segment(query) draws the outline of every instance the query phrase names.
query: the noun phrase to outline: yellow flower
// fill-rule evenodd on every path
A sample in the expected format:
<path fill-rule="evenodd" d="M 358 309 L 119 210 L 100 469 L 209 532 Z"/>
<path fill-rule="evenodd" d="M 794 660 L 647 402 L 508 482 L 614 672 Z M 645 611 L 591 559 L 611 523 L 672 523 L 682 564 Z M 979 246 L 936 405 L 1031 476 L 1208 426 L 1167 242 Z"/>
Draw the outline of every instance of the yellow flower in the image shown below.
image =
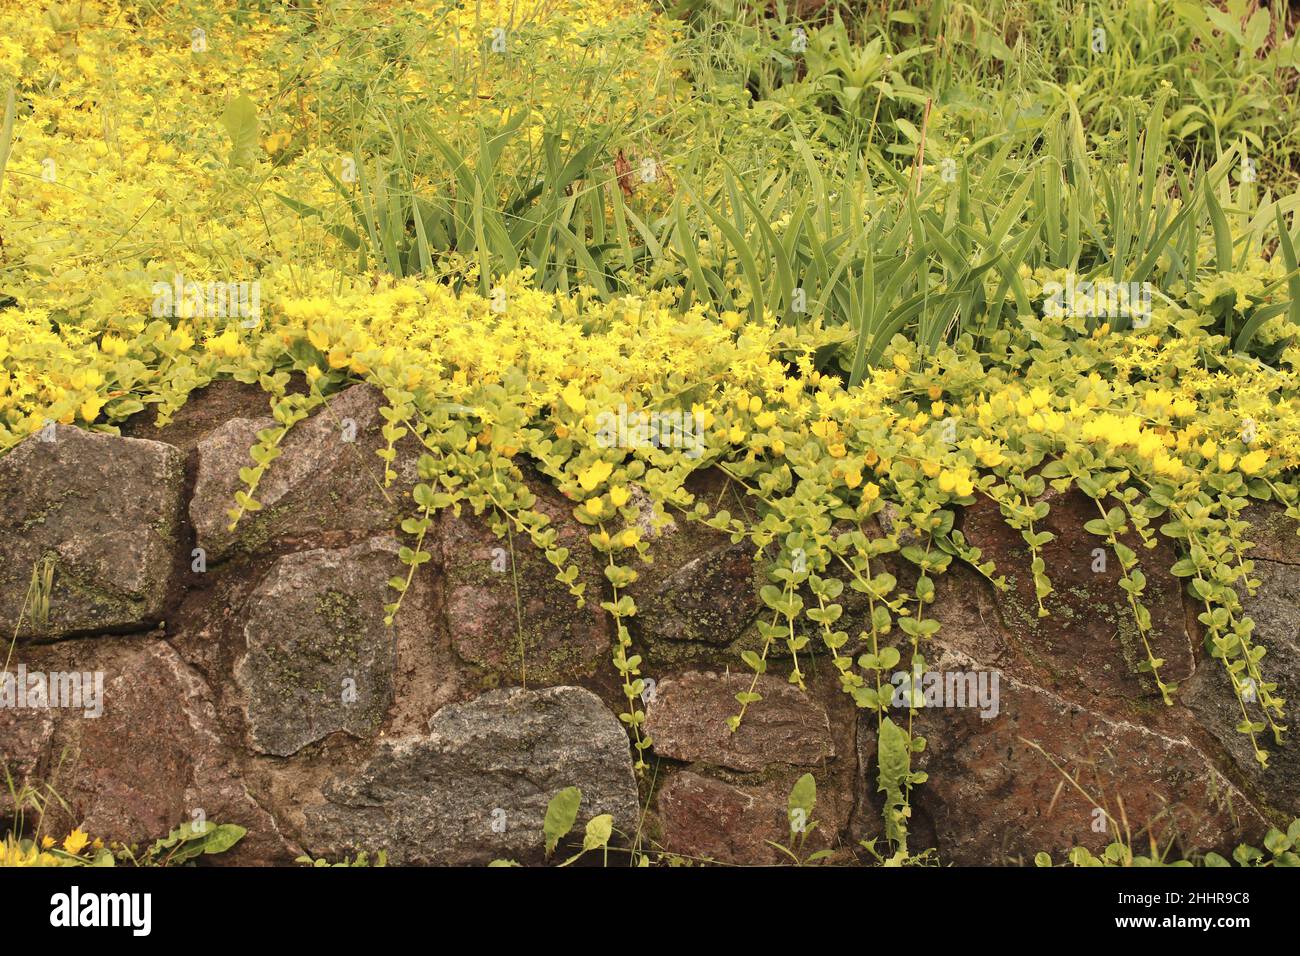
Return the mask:
<path fill-rule="evenodd" d="M 1170 455 L 1162 449 L 1154 457 L 1153 466 L 1156 473 L 1168 477 L 1180 477 L 1184 471 L 1184 467 L 1181 461 L 1175 457 Z"/>
<path fill-rule="evenodd" d="M 587 402 L 576 382 L 572 382 L 561 391 L 561 397 L 566 405 L 576 413 L 581 414 L 586 410 Z"/>
<path fill-rule="evenodd" d="M 593 491 L 612 474 L 612 466 L 608 461 L 599 460 L 580 472 L 578 478 L 580 486 L 586 491 Z"/>
<path fill-rule="evenodd" d="M 88 423 L 93 423 L 97 417 L 102 407 L 105 403 L 105 399 L 97 395 L 93 395 L 84 400 L 80 408 L 80 413 L 83 420 Z"/>
<path fill-rule="evenodd" d="M 103 353 L 117 357 L 121 357 L 126 355 L 129 349 L 129 344 L 125 341 L 113 335 L 106 335 L 101 339 L 100 348 Z"/>
<path fill-rule="evenodd" d="M 994 442 L 981 438 L 973 438 L 968 443 L 968 447 L 976 456 L 980 463 L 988 467 L 996 467 L 1005 461 L 1005 457 L 1001 450 Z"/>
<path fill-rule="evenodd" d="M 228 329 L 220 335 L 215 337 L 208 341 L 207 346 L 209 352 L 219 357 L 228 358 L 240 357 L 248 352 L 246 347 L 236 332 L 232 329 Z M 339 365 L 345 364 L 346 359 L 340 359 Z M 331 354 L 331 362 L 333 362 L 333 354 Z"/>
<path fill-rule="evenodd" d="M 904 373 L 908 372 L 912 366 L 907 356 L 901 353 L 896 353 L 893 357 L 893 364 L 895 368 Z"/>
<path fill-rule="evenodd" d="M 629 498 L 629 493 L 626 487 L 622 486 L 617 486 L 610 489 L 609 493 L 611 501 L 615 507 L 621 507 L 626 504 Z"/>
<path fill-rule="evenodd" d="M 588 514 L 594 517 L 599 517 L 603 511 L 603 502 L 601 498 L 591 498 L 586 501 L 584 507 Z"/>
<path fill-rule="evenodd" d="M 870 502 L 876 500 L 880 494 L 880 488 L 875 482 L 869 482 L 863 487 L 862 496 L 864 501 Z"/>
<path fill-rule="evenodd" d="M 1159 435 L 1151 432 L 1145 432 L 1139 437 L 1137 449 L 1139 454 L 1143 457 L 1149 459 L 1153 459 L 1157 452 L 1163 448 L 1163 443 Z"/>
<path fill-rule="evenodd" d="M 965 497 L 974 493 L 973 482 L 969 470 L 964 468 L 953 470 L 945 470 L 940 473 L 938 483 L 940 490 L 946 493 L 954 493 L 959 497 Z"/>
<path fill-rule="evenodd" d="M 1208 461 L 1214 459 L 1218 452 L 1218 446 L 1213 440 L 1207 439 L 1198 449 L 1200 455 Z"/>
<path fill-rule="evenodd" d="M 623 531 L 621 538 L 622 544 L 626 547 L 633 547 L 639 542 L 640 538 L 638 530 L 634 528 L 630 528 Z"/>
<path fill-rule="evenodd" d="M 43 849 L 48 849 L 54 846 L 55 842 L 54 838 L 47 835 L 42 838 L 41 845 Z"/>
<path fill-rule="evenodd" d="M 1095 418 L 1084 423 L 1082 433 L 1085 439 L 1093 442 L 1104 441 L 1113 447 L 1120 447 L 1124 445 L 1137 445 L 1141 436 L 1141 421 L 1135 416 L 1119 416 L 1109 413 L 1101 413 Z"/>
<path fill-rule="evenodd" d="M 1268 453 L 1261 449 L 1248 453 L 1239 460 L 1239 467 L 1242 472 L 1248 475 L 1253 475 L 1260 471 L 1268 460 Z"/>
<path fill-rule="evenodd" d="M 88 835 L 79 829 L 74 829 L 63 842 L 63 846 L 66 851 L 73 855 L 77 855 L 86 845 L 89 841 Z"/>
<path fill-rule="evenodd" d="M 1217 463 L 1220 470 L 1226 472 L 1232 469 L 1236 461 L 1236 456 L 1230 452 L 1224 451 L 1219 454 Z"/>
<path fill-rule="evenodd" d="M 292 134 L 284 130 L 271 133 L 266 139 L 264 145 L 268 153 L 275 153 L 281 151 L 287 147 L 292 141 Z"/>
<path fill-rule="evenodd" d="M 1141 400 L 1143 405 L 1157 412 L 1166 412 L 1170 410 L 1173 404 L 1173 395 L 1168 391 L 1161 388 L 1155 388 L 1146 392 Z"/>

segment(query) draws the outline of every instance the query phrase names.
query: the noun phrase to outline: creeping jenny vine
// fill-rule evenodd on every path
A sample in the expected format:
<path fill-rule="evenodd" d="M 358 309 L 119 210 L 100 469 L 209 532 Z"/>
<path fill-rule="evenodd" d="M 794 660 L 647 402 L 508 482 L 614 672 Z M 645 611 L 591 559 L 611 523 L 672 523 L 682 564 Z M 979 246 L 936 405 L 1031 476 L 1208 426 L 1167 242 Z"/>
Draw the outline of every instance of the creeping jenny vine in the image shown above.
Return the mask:
<path fill-rule="evenodd" d="M 819 640 L 857 707 L 876 712 L 886 833 L 896 860 L 906 859 L 910 788 L 925 781 L 911 759 L 926 743 L 914 730 L 919 691 L 900 724 L 887 715 L 892 690 L 881 679 L 901 662 L 918 674 L 939 624 L 928 612 L 938 576 L 960 560 L 1002 589 L 1007 582 L 959 530 L 960 509 L 986 498 L 1025 542 L 1040 616 L 1051 614 L 1052 587 L 1041 555 L 1051 495 L 1076 489 L 1095 503 L 1086 527 L 1114 556 L 1153 689 L 1172 704 L 1178 689 L 1162 677 L 1144 594 L 1157 534 L 1175 541 L 1180 557 L 1172 568 L 1199 606 L 1208 651 L 1222 666 L 1258 762 L 1267 765 L 1268 741 L 1281 742 L 1283 708 L 1240 596 L 1255 587 L 1243 510 L 1252 500 L 1276 502 L 1297 518 L 1298 395 L 1294 348 L 1278 370 L 1230 356 L 1221 360 L 1230 375 L 1202 360 L 1215 343 L 1182 309 L 1156 310 L 1151 331 L 1118 333 L 1065 319 L 1055 330 L 1030 320 L 1022 330 L 999 332 L 977 352 L 965 338 L 925 360 L 901 337 L 861 387 L 851 389 L 814 363 L 820 332 L 807 328 L 798 337 L 774 322 L 731 329 L 695 307 L 678 314 L 666 293 L 604 302 L 540 292 L 519 275 L 509 280 L 512 309 L 488 320 L 486 301 L 429 283 L 400 282 L 305 303 L 290 300 L 265 332 L 238 338 L 227 355 L 152 356 L 162 369 L 154 399 L 167 409 L 181 400 L 170 383 L 190 385 L 224 374 L 261 383 L 270 393 L 278 426 L 261 434 L 231 517 L 235 523 L 257 507 L 256 490 L 288 427 L 352 380 L 371 382 L 386 396 L 383 458 L 389 484 L 400 442 L 418 442 L 418 476 L 400 558 L 407 570 L 392 579 L 391 621 L 416 570 L 429 556 L 423 543 L 438 510 L 487 515 L 496 534 L 522 534 L 541 550 L 578 603 L 589 601 L 577 562 L 537 503 L 525 470 L 534 470 L 570 500 L 608 584 L 600 603 L 615 626 L 612 657 L 627 702 L 620 716 L 631 736 L 640 770 L 651 742 L 644 729 L 642 660 L 630 625 L 639 612 L 629 588 L 653 553 L 654 531 L 670 520 L 693 521 L 753 545 L 764 557 L 771 583 L 759 593 L 769 615 L 756 624 L 762 645 L 740 655 L 756 678 L 770 669 L 778 645 L 789 659 L 789 680 L 802 687 L 810 639 Z M 602 412 L 622 407 L 692 413 L 703 426 L 703 448 L 607 447 L 596 425 Z M 691 473 L 718 468 L 748 503 L 740 517 L 696 497 L 685 486 Z M 732 730 L 761 699 L 756 682 L 738 695 Z M 844 629 L 846 587 L 866 601 L 852 633 Z M 311 387 L 303 395 L 286 392 L 290 374 L 302 374 Z M 367 322 L 365 313 L 393 313 L 400 302 L 401 323 Z M 134 346 L 147 349 L 166 333 L 154 328 Z"/>

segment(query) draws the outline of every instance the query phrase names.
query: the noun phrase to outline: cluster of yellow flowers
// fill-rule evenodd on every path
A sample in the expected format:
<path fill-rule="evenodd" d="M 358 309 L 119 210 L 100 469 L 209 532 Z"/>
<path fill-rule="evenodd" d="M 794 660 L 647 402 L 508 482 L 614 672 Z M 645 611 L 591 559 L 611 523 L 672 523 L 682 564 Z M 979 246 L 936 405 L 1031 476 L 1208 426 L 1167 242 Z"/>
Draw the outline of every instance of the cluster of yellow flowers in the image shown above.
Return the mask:
<path fill-rule="evenodd" d="M 673 89 L 655 55 L 670 39 L 666 27 L 633 0 L 596 4 L 578 0 L 525 4 L 494 0 L 468 5 L 430 7 L 375 1 L 314 12 L 272 4 L 258 10 L 233 1 L 172 4 L 165 13 L 120 0 L 50 3 L 39 16 L 21 0 L 0 0 L 0 113 L 12 88 L 18 105 L 11 152 L 0 183 L 0 305 L 9 296 L 65 329 L 100 331 L 132 315 L 139 289 L 179 273 L 192 280 L 253 279 L 268 265 L 286 263 L 351 265 L 351 254 L 321 218 L 306 217 L 276 199 L 279 194 L 345 219 L 347 207 L 322 169 L 339 174 L 345 157 L 382 152 L 373 137 L 406 104 L 415 103 L 447 139 L 473 155 L 479 118 L 490 123 L 530 108 L 537 117 L 580 109 L 574 120 L 595 125 L 625 114 L 634 94 L 640 109 Z M 232 146 L 221 117 L 241 93 L 256 105 L 259 121 L 252 168 L 233 168 L 226 162 Z M 570 87 L 599 36 L 622 29 L 597 43 L 588 96 L 578 98 Z M 492 50 L 496 30 L 506 31 L 506 52 Z M 365 104 L 357 106 L 355 89 L 370 88 Z M 535 145 L 542 128 L 528 132 Z"/>
<path fill-rule="evenodd" d="M 663 79 L 656 55 L 670 39 L 666 24 L 634 0 L 597 4 L 577 0 L 524 4 L 497 0 L 429 8 L 379 0 L 325 10 L 219 3 L 183 3 L 159 12 L 116 0 L 47 4 L 38 16 L 20 0 L 0 0 L 0 112 L 11 89 L 17 94 L 12 146 L 0 182 L 0 451 L 49 422 L 117 421 L 141 408 L 136 397 L 161 375 L 128 342 L 174 361 L 197 347 L 213 358 L 237 362 L 250 348 L 240 329 L 214 328 L 184 302 L 177 302 L 167 329 L 145 335 L 157 283 L 259 281 L 297 268 L 350 270 L 351 254 L 322 218 L 303 215 L 275 198 L 277 194 L 345 218 L 346 207 L 321 167 L 341 177 L 344 156 L 375 151 L 369 137 L 402 102 L 418 103 L 446 138 L 473 153 L 478 123 L 532 108 L 538 114 L 578 108 L 585 123 L 598 124 L 623 115 L 632 92 L 643 105 Z M 223 113 L 240 93 L 257 105 L 260 141 L 250 169 L 231 167 Z M 333 344 L 332 353 L 363 351 L 366 343 L 355 332 Z M 591 96 L 577 99 L 566 85 L 579 81 L 590 70 Z M 367 106 L 357 111 L 352 92 L 360 82 L 371 89 Z M 390 304 L 377 297 L 375 321 Z"/>
<path fill-rule="evenodd" d="M 45 836 L 38 840 L 20 839 L 9 833 L 0 844 L 0 867 L 60 867 L 86 865 L 92 862 L 99 851 L 105 850 L 103 841 L 97 838 L 93 840 L 80 829 L 75 829 L 59 844 L 53 837 Z"/>
<path fill-rule="evenodd" d="M 8 447 L 48 422 L 117 422 L 150 403 L 242 369 L 292 365 L 326 390 L 346 377 L 372 377 L 380 370 L 430 400 L 473 405 L 489 387 L 511 380 L 514 403 L 530 422 L 550 416 L 558 438 L 569 438 L 576 425 L 594 435 L 602 411 L 662 408 L 676 395 L 691 396 L 675 405 L 707 418 L 710 443 L 740 449 L 745 459 L 780 458 L 811 438 L 834 463 L 835 477 L 853 490 L 867 473 L 886 474 L 893 461 L 915 460 L 945 494 L 968 499 L 978 471 L 1006 468 L 1024 447 L 1062 451 L 1079 443 L 1100 446 L 1158 477 L 1190 481 L 1208 465 L 1250 478 L 1294 468 L 1298 460 L 1295 368 L 1269 369 L 1249 360 L 1229 360 L 1233 374 L 1200 366 L 1201 340 L 1162 328 L 1160 346 L 1151 346 L 1146 335 L 1115 333 L 1088 341 L 1093 351 L 1072 361 L 1015 369 L 991 365 L 976 382 L 957 382 L 900 340 L 888 367 L 875 370 L 858 390 L 814 366 L 813 353 L 830 338 L 811 325 L 796 332 L 773 322 L 730 328 L 697 306 L 680 313 L 671 290 L 604 302 L 588 290 L 568 297 L 532 288 L 525 273 L 504 279 L 490 297 L 454 293 L 437 281 L 359 280 L 337 292 L 338 276 L 325 271 L 268 274 L 262 325 L 248 330 L 232 319 L 137 320 L 120 330 L 82 339 L 50 332 L 41 310 L 0 310 L 0 447 Z M 147 292 L 137 289 L 138 309 L 147 314 Z"/>

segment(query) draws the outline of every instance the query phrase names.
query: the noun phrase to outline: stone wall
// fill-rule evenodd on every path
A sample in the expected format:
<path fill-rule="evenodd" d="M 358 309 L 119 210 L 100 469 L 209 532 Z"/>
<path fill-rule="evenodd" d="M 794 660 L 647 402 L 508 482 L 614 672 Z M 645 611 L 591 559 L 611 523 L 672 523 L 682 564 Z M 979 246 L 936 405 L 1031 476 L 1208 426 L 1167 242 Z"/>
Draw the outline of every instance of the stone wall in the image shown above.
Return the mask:
<path fill-rule="evenodd" d="M 392 629 L 382 621 L 414 470 L 412 449 L 403 449 L 396 486 L 381 488 L 379 393 L 357 385 L 293 430 L 258 491 L 263 507 L 228 532 L 228 511 L 257 432 L 273 424 L 258 389 L 227 382 L 205 389 L 162 429 L 142 417 L 117 437 L 61 427 L 0 457 L 0 621 L 18 621 L 34 568 L 52 558 L 53 586 L 44 620 L 24 614 L 9 672 L 103 672 L 103 716 L 70 709 L 0 708 L 0 757 L 16 781 L 50 786 L 67 806 L 50 803 L 49 833 L 79 826 L 105 839 L 141 843 L 196 815 L 249 828 L 229 862 L 268 863 L 386 848 L 393 863 L 480 863 L 499 857 L 536 861 L 547 800 L 566 785 L 583 790 L 581 820 L 609 812 L 618 830 L 683 856 L 749 864 L 780 862 L 769 841 L 788 842 L 787 793 L 806 771 L 818 779 L 817 825 L 807 847 L 833 849 L 838 860 L 866 859 L 857 842 L 880 835 L 881 802 L 875 786 L 875 716 L 860 717 L 813 638 L 806 693 L 786 682 L 781 659 L 758 682 L 763 697 L 733 736 L 724 725 L 751 679 L 738 654 L 755 644 L 762 571 L 749 548 L 691 522 L 665 528 L 633 589 L 641 613 L 632 622 L 645 676 L 655 681 L 646 706 L 652 770 L 634 776 L 611 652 L 610 624 L 594 599 L 580 610 L 528 542 L 502 542 L 472 514 L 443 514 L 434 530 L 433 560 L 419 570 Z M 1040 621 L 1020 537 L 982 504 L 962 515 L 962 531 L 1013 585 L 1001 593 L 964 565 L 940 577 L 934 614 L 943 624 L 926 653 L 934 670 L 998 672 L 1000 695 L 996 717 L 969 707 L 923 708 L 915 726 L 929 741 L 917 764 L 930 778 L 913 792 L 913 848 L 936 846 L 942 861 L 961 864 L 1021 862 L 1080 843 L 1099 850 L 1114 836 L 1096 831 L 1094 801 L 1128 821 L 1143 848 L 1148 830 L 1185 852 L 1259 840 L 1266 825 L 1300 815 L 1300 756 L 1294 746 L 1274 748 L 1269 771 L 1257 769 L 1219 663 L 1206 658 L 1194 613 L 1167 569 L 1174 557 L 1165 545 L 1143 560 L 1162 676 L 1181 683 L 1175 706 L 1166 707 L 1141 675 L 1116 570 L 1097 574 L 1081 501 L 1067 495 L 1052 500 L 1046 561 L 1057 591 Z M 1300 701 L 1300 549 L 1289 519 L 1260 507 L 1252 511 L 1259 592 L 1247 603 L 1280 697 Z M 604 586 L 595 557 L 562 496 L 539 480 L 532 485 L 597 596 Z M 731 494 L 715 472 L 694 478 L 698 493 Z M 846 590 L 846 631 L 866 613 Z"/>

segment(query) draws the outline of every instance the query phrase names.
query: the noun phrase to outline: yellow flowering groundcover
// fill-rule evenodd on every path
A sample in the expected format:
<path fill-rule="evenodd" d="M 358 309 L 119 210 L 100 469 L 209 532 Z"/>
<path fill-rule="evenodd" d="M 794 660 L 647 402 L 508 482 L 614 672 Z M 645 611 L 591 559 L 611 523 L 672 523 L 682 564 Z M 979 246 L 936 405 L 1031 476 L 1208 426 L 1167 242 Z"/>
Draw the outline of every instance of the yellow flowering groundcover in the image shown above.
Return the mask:
<path fill-rule="evenodd" d="M 613 621 L 613 654 L 638 771 L 646 768 L 645 683 L 627 622 L 638 610 L 627 590 L 655 549 L 647 528 L 677 514 L 753 543 L 768 563 L 760 647 L 742 655 L 755 684 L 738 696 L 733 731 L 761 701 L 754 689 L 783 646 L 791 683 L 803 686 L 810 633 L 825 646 L 846 695 L 878 718 L 889 859 L 907 862 L 908 791 L 923 781 L 908 762 L 920 739 L 888 718 L 882 675 L 933 635 L 934 578 L 960 560 L 1003 589 L 1003 573 L 965 540 L 955 521 L 961 508 L 988 500 L 1025 542 L 1041 615 L 1054 585 L 1041 559 L 1047 488 L 1080 490 L 1097 507 L 1086 528 L 1117 560 L 1150 680 L 1167 704 L 1178 695 L 1153 648 L 1140 558 L 1124 540 L 1173 538 L 1184 578 L 1259 765 L 1283 739 L 1286 710 L 1240 598 L 1252 585 L 1245 508 L 1269 500 L 1300 520 L 1300 282 L 1293 251 L 1299 200 L 1228 176 L 1259 153 L 1243 132 L 1189 182 L 1184 154 L 1138 123 L 1142 115 L 1192 141 L 1198 135 L 1161 85 L 1124 115 L 1128 130 L 1085 131 L 1075 87 L 1021 120 L 1006 145 L 965 135 L 959 97 L 935 105 L 919 83 L 936 82 L 930 43 L 894 51 L 827 21 L 804 33 L 809 60 L 795 68 L 789 33 L 755 65 L 723 45 L 694 60 L 687 23 L 643 2 L 320 3 L 308 17 L 286 4 L 184 4 L 162 8 L 116 0 L 32 6 L 0 0 L 0 415 L 0 454 L 56 423 L 112 433 L 150 407 L 164 426 L 195 391 L 224 379 L 261 385 L 277 423 L 251 447 L 230 522 L 262 507 L 257 490 L 292 427 L 348 384 L 367 381 L 384 394 L 386 484 L 403 439 L 422 451 L 386 609 L 391 624 L 420 565 L 435 514 L 468 509 L 541 548 L 576 601 L 597 601 Z M 608 593 L 591 595 L 524 479 L 526 466 L 557 487 L 601 556 Z M 1119 282 L 1158 287 L 1144 311 L 1079 308 L 1052 297 L 1087 270 L 1107 297 Z M 31 866 L 97 859 L 78 830 L 58 847 L 12 838 L 0 847 L 0 862 Z M 745 492 L 741 515 L 694 498 L 686 479 L 716 468 Z M 851 657 L 839 600 L 846 586 L 871 598 L 866 655 Z M 668 443 L 608 438 L 630 413 L 676 423 Z M 917 571 L 914 587 L 879 572 L 883 556 L 896 554 Z M 744 75 L 728 95 L 698 93 L 713 69 Z M 734 99 L 752 88 L 771 93 L 742 114 Z M 890 117 L 888 146 L 876 140 L 880 116 Z"/>

